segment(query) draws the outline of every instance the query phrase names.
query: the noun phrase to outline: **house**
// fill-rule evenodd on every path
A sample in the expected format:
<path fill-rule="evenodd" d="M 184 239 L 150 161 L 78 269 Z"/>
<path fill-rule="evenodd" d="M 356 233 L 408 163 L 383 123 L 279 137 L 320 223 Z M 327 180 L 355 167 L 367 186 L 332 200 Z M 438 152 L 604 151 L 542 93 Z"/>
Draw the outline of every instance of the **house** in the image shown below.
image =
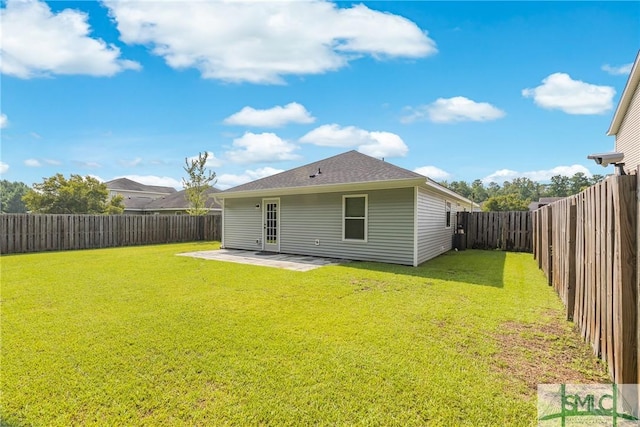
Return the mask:
<path fill-rule="evenodd" d="M 119 178 L 105 183 L 111 197 L 119 194 L 123 196 L 123 203 L 125 207 L 124 214 L 184 214 L 189 208 L 189 203 L 187 199 L 185 190 L 179 191 L 172 187 L 146 185 L 127 178 Z M 212 196 L 207 203 L 207 208 L 209 208 L 210 214 L 221 214 L 221 207 Z M 209 193 L 211 195 L 220 191 L 214 188 L 210 188 Z"/>
<path fill-rule="evenodd" d="M 635 173 L 640 163 L 640 93 L 638 89 L 640 81 L 640 50 L 637 55 L 613 118 L 609 129 L 606 135 L 615 136 L 615 152 L 624 153 L 624 169 L 627 174 Z"/>
<path fill-rule="evenodd" d="M 345 153 L 238 186 L 217 194 L 223 205 L 222 230 L 222 245 L 226 248 L 394 263 L 416 266 L 451 249 L 456 225 L 456 212 L 474 209 L 474 203 L 424 176 L 355 151 Z"/>
<path fill-rule="evenodd" d="M 565 198 L 566 197 L 542 197 L 537 201 L 532 201 L 529 205 L 529 211 L 533 211 L 541 207 L 545 206 L 549 204 Z"/>
<path fill-rule="evenodd" d="M 181 214 L 186 214 L 190 206 L 186 196 L 186 190 L 182 190 L 177 192 L 169 194 L 153 200 L 143 207 L 144 213 L 147 214 L 172 214 L 176 215 Z M 211 186 L 206 193 L 208 197 L 205 203 L 209 215 L 222 215 L 222 207 L 213 196 L 222 191 Z"/>

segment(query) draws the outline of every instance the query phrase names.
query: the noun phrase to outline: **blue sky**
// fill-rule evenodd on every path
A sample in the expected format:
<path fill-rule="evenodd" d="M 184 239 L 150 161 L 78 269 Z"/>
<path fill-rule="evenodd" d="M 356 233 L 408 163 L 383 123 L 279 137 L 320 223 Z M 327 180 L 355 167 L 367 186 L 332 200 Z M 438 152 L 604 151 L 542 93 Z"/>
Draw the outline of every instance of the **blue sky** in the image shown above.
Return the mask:
<path fill-rule="evenodd" d="M 0 124 L 2 135 L 0 167 L 2 178 L 32 184 L 56 173 L 90 175 L 105 181 L 124 176 L 151 185 L 169 185 L 180 189 L 185 159 L 204 151 L 211 153 L 211 165 L 222 189 L 354 149 L 439 180 L 494 181 L 500 184 L 521 175 L 542 182 L 557 174 L 613 173 L 585 159 L 588 154 L 614 150 L 614 138 L 605 135 L 640 45 L 640 3 L 632 2 L 273 2 L 54 1 L 2 1 L 1 91 Z"/>

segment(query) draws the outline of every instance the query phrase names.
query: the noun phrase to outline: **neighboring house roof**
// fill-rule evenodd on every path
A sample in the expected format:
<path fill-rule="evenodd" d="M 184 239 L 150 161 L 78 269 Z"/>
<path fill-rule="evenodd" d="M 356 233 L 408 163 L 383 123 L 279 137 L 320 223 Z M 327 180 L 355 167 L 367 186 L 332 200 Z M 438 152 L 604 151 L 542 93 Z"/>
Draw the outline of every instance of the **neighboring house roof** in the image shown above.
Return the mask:
<path fill-rule="evenodd" d="M 564 199 L 564 197 L 541 197 L 538 201 L 534 201 L 529 204 L 529 210 L 535 210 L 541 207 L 562 199 Z"/>
<path fill-rule="evenodd" d="M 612 120 L 610 127 L 607 133 L 608 136 L 613 136 L 617 134 L 630 105 L 634 94 L 637 89 L 640 82 L 640 52 L 639 50 L 633 65 L 625 87 L 622 94 L 615 113 Z"/>
<path fill-rule="evenodd" d="M 127 178 L 118 178 L 105 183 L 108 189 L 113 190 L 134 191 L 141 192 L 164 193 L 174 193 L 178 191 L 175 188 L 166 186 L 155 186 L 147 185 L 131 180 Z"/>
<path fill-rule="evenodd" d="M 473 202 L 438 184 L 434 181 L 422 175 L 369 156 L 354 150 L 325 159 L 234 187 L 220 193 L 218 197 L 222 199 L 229 198 L 286 194 L 299 194 L 311 192 L 323 192 L 353 189 L 395 188 L 422 185 L 450 195 L 472 205 Z"/>
<path fill-rule="evenodd" d="M 146 211 L 169 210 L 186 210 L 190 207 L 186 195 L 186 190 L 183 190 L 158 198 L 148 203 L 144 208 Z M 206 202 L 206 207 L 213 210 L 221 210 L 221 206 L 213 197 L 209 197 Z M 220 192 L 220 190 L 215 188 L 210 188 L 206 193 L 211 196 Z"/>

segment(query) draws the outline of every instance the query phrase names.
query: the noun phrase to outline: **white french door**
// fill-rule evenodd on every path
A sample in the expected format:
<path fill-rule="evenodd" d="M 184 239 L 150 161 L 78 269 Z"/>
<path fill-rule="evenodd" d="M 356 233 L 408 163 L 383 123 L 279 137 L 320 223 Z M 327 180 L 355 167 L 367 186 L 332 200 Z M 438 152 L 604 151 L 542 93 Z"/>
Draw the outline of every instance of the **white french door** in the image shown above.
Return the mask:
<path fill-rule="evenodd" d="M 265 251 L 274 252 L 280 252 L 279 231 L 279 199 L 263 199 L 263 245 L 262 249 Z"/>

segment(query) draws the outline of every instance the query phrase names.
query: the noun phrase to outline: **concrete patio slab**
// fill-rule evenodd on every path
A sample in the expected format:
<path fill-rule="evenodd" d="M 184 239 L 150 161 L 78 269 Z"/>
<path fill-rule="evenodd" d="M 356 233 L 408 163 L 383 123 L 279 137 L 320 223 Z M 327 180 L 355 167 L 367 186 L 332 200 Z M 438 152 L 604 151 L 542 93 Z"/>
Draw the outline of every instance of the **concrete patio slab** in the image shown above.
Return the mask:
<path fill-rule="evenodd" d="M 218 249 L 220 250 L 201 251 L 176 254 L 182 256 L 186 256 L 211 260 L 223 261 L 246 264 L 271 267 L 303 272 L 313 270 L 324 266 L 333 265 L 337 265 L 350 261 L 346 260 L 296 255 L 263 252 L 261 251 L 251 251 L 231 249 Z"/>

